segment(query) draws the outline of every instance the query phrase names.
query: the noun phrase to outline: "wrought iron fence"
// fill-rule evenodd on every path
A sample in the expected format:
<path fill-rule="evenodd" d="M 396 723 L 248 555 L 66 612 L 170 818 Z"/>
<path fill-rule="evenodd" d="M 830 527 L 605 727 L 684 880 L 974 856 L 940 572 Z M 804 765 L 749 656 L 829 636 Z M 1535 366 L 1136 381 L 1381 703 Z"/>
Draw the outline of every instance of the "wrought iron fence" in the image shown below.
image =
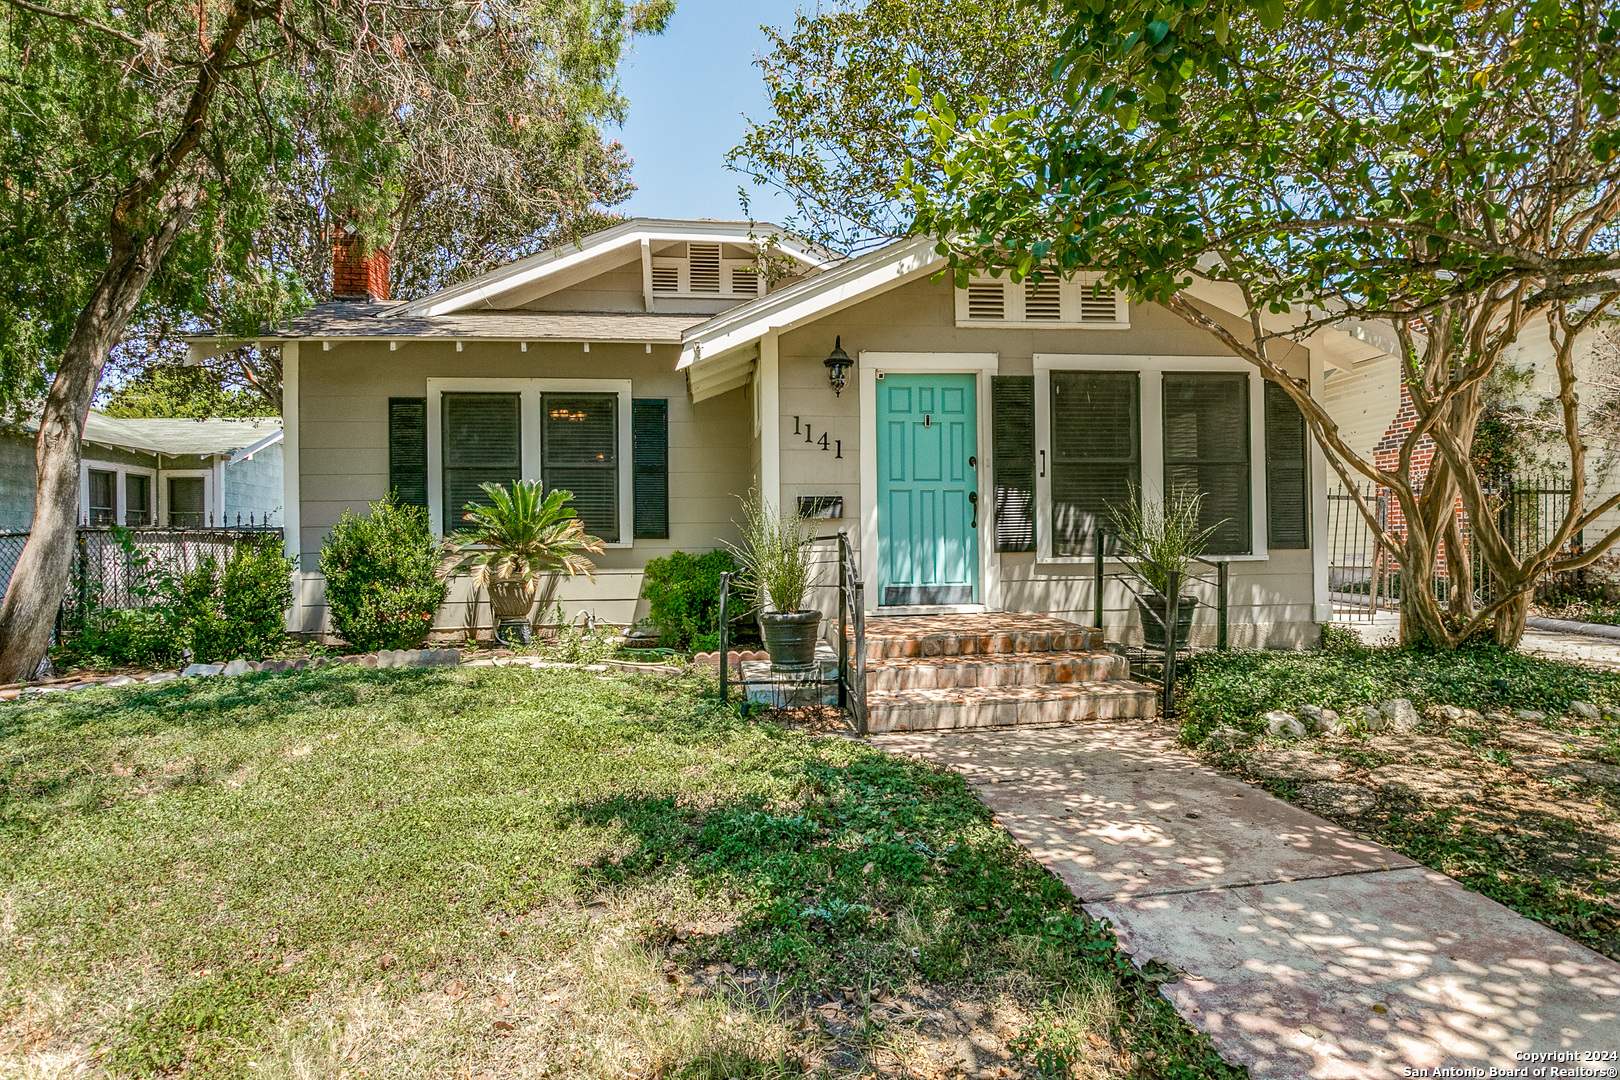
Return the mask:
<path fill-rule="evenodd" d="M 175 527 L 124 528 L 101 526 L 79 526 L 75 541 L 75 552 L 63 601 L 64 607 L 82 611 L 146 606 L 154 600 L 149 588 L 166 573 L 184 573 L 195 569 L 207 558 L 223 565 L 238 544 L 250 538 L 283 536 L 280 526 L 246 525 L 239 527 L 193 528 Z M 29 534 L 25 532 L 0 532 L 0 596 L 4 595 Z"/>
<path fill-rule="evenodd" d="M 1375 543 L 1373 528 L 1355 504 L 1357 491 L 1385 528 L 1399 532 L 1403 522 L 1398 502 L 1389 491 L 1369 482 L 1352 489 L 1341 484 L 1328 492 L 1329 586 L 1336 620 L 1365 621 L 1374 618 L 1380 610 L 1393 611 L 1399 604 L 1402 586 L 1399 562 Z M 1497 527 L 1520 557 L 1546 546 L 1568 511 L 1573 493 L 1570 475 L 1553 472 L 1501 474 L 1487 479 L 1483 486 Z M 1495 580 L 1485 567 L 1472 540 L 1472 524 L 1460 501 L 1456 508 L 1477 606 L 1490 602 L 1495 596 Z M 1443 554 L 1429 585 L 1438 601 L 1448 602 L 1460 575 L 1454 575 Z M 1578 551 L 1584 538 L 1578 532 L 1569 545 Z"/>

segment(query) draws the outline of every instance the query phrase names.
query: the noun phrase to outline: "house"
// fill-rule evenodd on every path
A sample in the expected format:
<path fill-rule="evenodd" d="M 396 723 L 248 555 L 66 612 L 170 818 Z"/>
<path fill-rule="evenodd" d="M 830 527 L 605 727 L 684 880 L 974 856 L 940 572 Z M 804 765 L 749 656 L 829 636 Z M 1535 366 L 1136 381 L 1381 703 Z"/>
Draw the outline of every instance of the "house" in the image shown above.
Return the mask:
<path fill-rule="evenodd" d="M 91 409 L 85 422 L 80 481 L 80 520 L 91 525 L 204 527 L 253 523 L 280 524 L 284 482 L 281 420 L 277 418 L 225 419 L 113 418 Z M 0 531 L 27 531 L 33 517 L 35 448 L 33 432 L 0 435 Z"/>
<path fill-rule="evenodd" d="M 387 253 L 364 256 L 345 238 L 333 252 L 340 298 L 265 332 L 262 343 L 283 349 L 286 537 L 302 578 L 292 625 L 312 633 L 326 627 L 318 553 L 341 513 L 395 492 L 427 508 L 435 531 L 449 531 L 481 482 L 532 478 L 573 491 L 586 529 L 607 541 L 596 579 L 563 582 L 563 605 L 624 625 L 643 613 L 641 567 L 671 550 L 704 551 L 736 536 L 740 494 L 757 490 L 771 503 L 813 516 L 823 535 L 848 532 L 874 614 L 1002 610 L 1093 621 L 1093 545 L 1107 505 L 1136 486 L 1157 494 L 1169 480 L 1205 491 L 1205 519 L 1218 524 L 1213 557 L 1229 564 L 1229 632 L 1234 645 L 1309 646 L 1326 618 L 1325 467 L 1288 396 L 1207 336 L 1157 306 L 1132 305 L 1086 280 L 1014 283 L 988 276 L 956 289 L 928 239 L 902 240 L 856 259 L 841 259 L 768 226 L 743 222 L 635 219 L 409 303 L 389 300 Z M 1319 395 L 1329 365 L 1347 369 L 1380 349 L 1353 333 L 1328 330 L 1287 351 L 1285 368 Z M 1116 639 L 1138 636 L 1136 611 L 1123 581 L 1105 581 L 1105 630 Z M 447 632 L 488 623 L 463 581 L 437 622 Z M 1199 302 L 1236 327 L 1235 298 L 1212 288 Z M 194 356 L 232 346 L 210 338 L 193 342 Z M 828 367 L 836 349 L 852 358 L 847 374 Z"/>

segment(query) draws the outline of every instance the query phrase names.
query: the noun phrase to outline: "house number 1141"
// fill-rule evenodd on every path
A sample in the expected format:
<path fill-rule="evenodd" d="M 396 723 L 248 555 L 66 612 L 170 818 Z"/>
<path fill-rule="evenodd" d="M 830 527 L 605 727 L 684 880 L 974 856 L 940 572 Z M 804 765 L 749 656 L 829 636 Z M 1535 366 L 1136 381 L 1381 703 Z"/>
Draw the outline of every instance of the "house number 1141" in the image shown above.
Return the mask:
<path fill-rule="evenodd" d="M 801 416 L 794 416 L 795 426 L 793 435 L 801 434 L 801 428 L 807 444 L 817 445 L 823 451 L 832 450 L 835 454 L 835 459 L 842 459 L 841 444 L 841 439 L 829 440 L 829 433 L 823 432 L 818 439 L 814 438 L 810 425 L 807 421 L 801 423 Z"/>

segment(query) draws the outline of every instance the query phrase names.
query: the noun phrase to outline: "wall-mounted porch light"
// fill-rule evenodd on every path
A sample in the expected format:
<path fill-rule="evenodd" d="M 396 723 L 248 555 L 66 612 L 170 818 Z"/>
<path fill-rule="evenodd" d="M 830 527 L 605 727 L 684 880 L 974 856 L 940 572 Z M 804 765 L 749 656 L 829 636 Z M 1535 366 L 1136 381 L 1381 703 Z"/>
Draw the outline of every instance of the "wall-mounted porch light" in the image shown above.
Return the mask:
<path fill-rule="evenodd" d="M 846 377 L 848 369 L 852 366 L 852 360 L 841 347 L 841 335 L 836 337 L 834 350 L 824 362 L 829 370 L 829 382 L 836 396 L 840 396 L 847 382 Z"/>

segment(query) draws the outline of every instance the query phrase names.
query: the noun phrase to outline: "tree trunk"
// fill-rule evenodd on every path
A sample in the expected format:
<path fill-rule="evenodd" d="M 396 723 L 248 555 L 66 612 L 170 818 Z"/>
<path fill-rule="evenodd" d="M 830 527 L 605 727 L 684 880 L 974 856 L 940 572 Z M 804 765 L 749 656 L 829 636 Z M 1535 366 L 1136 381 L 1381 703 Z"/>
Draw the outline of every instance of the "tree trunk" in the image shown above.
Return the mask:
<path fill-rule="evenodd" d="M 196 190 L 177 201 L 155 233 L 137 242 L 115 239 L 108 264 L 78 318 L 45 402 L 36 447 L 35 510 L 28 538 L 0 606 L 0 682 L 18 682 L 31 678 L 48 650 L 57 612 L 64 596 L 76 538 L 83 425 L 110 349 L 117 343 L 154 272 L 194 213 L 202 193 Z"/>
<path fill-rule="evenodd" d="M 1493 641 L 1499 647 L 1505 650 L 1517 650 L 1525 630 L 1531 599 L 1531 593 L 1519 593 L 1511 598 L 1495 615 L 1493 623 Z"/>

